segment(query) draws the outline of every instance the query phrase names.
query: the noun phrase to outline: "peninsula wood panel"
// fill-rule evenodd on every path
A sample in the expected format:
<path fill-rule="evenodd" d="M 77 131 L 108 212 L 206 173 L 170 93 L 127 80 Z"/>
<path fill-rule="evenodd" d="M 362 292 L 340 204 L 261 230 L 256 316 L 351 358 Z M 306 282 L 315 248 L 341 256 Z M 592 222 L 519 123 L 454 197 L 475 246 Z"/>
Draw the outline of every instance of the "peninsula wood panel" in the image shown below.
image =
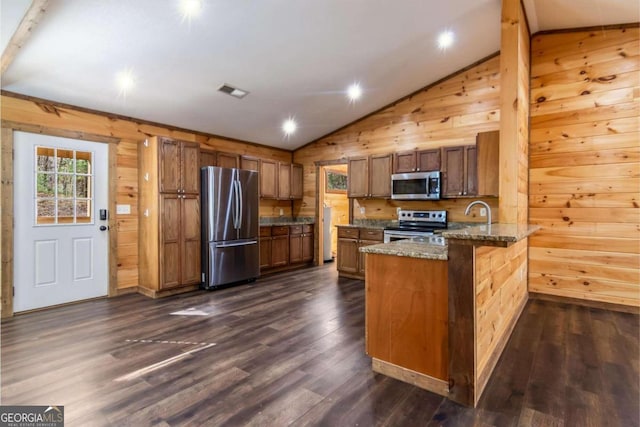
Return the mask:
<path fill-rule="evenodd" d="M 388 107 L 358 121 L 294 152 L 294 162 L 304 164 L 304 199 L 295 206 L 301 216 L 314 216 L 316 207 L 316 187 L 315 161 L 345 159 L 351 157 L 431 149 L 448 146 L 475 145 L 477 133 L 498 130 L 500 126 L 500 90 L 499 57 L 496 55 L 433 86 L 428 87 L 400 100 Z M 354 209 L 355 217 L 378 218 L 396 218 L 396 207 L 416 209 L 448 209 L 453 221 L 481 221 L 485 218 L 464 217 L 463 212 L 470 199 L 458 199 L 424 202 L 355 199 L 355 205 L 365 206 L 365 215 L 359 215 L 359 209 Z M 492 199 L 491 204 L 497 216 L 497 199 Z"/>
<path fill-rule="evenodd" d="M 542 229 L 530 238 L 529 290 L 540 293 L 604 302 L 640 306 L 640 136 L 638 125 L 640 121 L 640 38 L 639 27 L 540 35 L 532 38 L 530 177 L 530 222 L 541 225 Z"/>
<path fill-rule="evenodd" d="M 121 138 L 121 142 L 117 145 L 116 162 L 117 196 L 116 204 L 128 204 L 131 208 L 131 215 L 119 215 L 113 212 L 118 236 L 117 259 L 117 277 L 119 289 L 138 286 L 138 241 L 141 237 L 138 228 L 138 204 L 140 195 L 138 185 L 138 167 L 137 146 L 149 136 L 162 136 L 199 143 L 203 149 L 207 149 L 291 163 L 291 153 L 287 151 L 183 130 L 135 121 L 60 105 L 49 101 L 2 95 L 1 102 L 1 116 L 4 124 L 17 123 L 38 126 L 44 133 L 48 129 Z M 279 216 L 281 208 L 284 216 L 290 216 L 292 212 L 290 201 L 261 201 L 260 216 Z"/>
<path fill-rule="evenodd" d="M 527 238 L 506 248 L 483 246 L 475 248 L 475 299 L 476 369 L 476 395 L 480 396 L 509 338 L 528 296 L 527 289 Z"/>

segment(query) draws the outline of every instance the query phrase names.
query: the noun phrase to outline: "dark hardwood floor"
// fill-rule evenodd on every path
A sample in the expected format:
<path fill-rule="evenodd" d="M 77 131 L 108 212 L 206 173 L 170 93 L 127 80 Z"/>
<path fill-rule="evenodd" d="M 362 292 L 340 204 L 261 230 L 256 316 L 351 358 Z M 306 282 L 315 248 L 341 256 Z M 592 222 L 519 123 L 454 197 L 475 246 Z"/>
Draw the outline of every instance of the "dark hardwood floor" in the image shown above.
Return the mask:
<path fill-rule="evenodd" d="M 135 295 L 92 301 L 18 316 L 1 322 L 1 404 L 64 404 L 67 426 L 223 425 L 234 426 L 320 425 L 325 426 L 590 426 L 639 426 L 639 316 L 540 300 L 529 301 L 477 409 L 465 408 L 439 396 L 370 371 L 370 360 L 364 353 L 364 282 L 338 278 L 333 264 L 317 268 L 298 270 L 261 279 L 254 283 L 211 292 L 199 292 L 158 300 Z M 169 313 L 190 308 L 206 312 L 207 316 L 176 316 Z"/>

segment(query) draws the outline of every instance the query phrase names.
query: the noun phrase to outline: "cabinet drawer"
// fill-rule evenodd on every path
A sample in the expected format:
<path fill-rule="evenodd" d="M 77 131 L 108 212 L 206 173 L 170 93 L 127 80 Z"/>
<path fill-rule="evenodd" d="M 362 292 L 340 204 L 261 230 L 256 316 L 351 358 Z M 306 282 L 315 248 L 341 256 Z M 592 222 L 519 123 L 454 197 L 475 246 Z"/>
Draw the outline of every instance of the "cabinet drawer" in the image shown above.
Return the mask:
<path fill-rule="evenodd" d="M 360 239 L 364 240 L 383 241 L 383 230 L 375 229 L 361 229 L 360 232 Z"/>
<path fill-rule="evenodd" d="M 289 227 L 287 226 L 273 226 L 271 230 L 272 236 L 277 236 L 288 235 L 289 233 Z"/>
<path fill-rule="evenodd" d="M 293 226 L 289 226 L 289 234 L 292 235 L 297 235 L 302 234 L 302 225 L 295 225 Z"/>
<path fill-rule="evenodd" d="M 359 237 L 359 229 L 355 228 L 338 227 L 338 237 L 341 238 L 349 238 L 358 239 Z"/>
<path fill-rule="evenodd" d="M 314 225 L 312 224 L 306 224 L 302 225 L 302 232 L 305 234 L 313 233 L 314 227 Z"/>
<path fill-rule="evenodd" d="M 261 228 L 260 226 L 259 236 L 262 237 L 267 237 L 271 236 L 271 226 L 262 226 Z"/>

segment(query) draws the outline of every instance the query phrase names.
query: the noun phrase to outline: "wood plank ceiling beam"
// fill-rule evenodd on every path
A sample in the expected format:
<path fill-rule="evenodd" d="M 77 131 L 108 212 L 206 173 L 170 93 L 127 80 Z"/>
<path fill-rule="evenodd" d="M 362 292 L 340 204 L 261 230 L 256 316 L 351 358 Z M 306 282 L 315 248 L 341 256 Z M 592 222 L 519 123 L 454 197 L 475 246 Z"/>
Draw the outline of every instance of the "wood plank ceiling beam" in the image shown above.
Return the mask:
<path fill-rule="evenodd" d="M 44 15 L 48 6 L 49 0 L 33 0 L 31 4 L 6 47 L 0 59 L 0 75 L 4 74 L 28 39 L 33 31 Z"/>

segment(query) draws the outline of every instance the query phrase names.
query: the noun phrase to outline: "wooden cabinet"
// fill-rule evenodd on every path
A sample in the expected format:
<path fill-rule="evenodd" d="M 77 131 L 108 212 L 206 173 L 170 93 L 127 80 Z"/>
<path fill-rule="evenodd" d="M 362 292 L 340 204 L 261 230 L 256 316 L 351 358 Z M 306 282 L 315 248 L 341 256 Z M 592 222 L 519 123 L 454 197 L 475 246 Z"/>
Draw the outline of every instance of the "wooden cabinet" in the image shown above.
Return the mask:
<path fill-rule="evenodd" d="M 240 165 L 241 169 L 246 170 L 260 171 L 260 159 L 254 157 L 246 156 L 241 156 Z"/>
<path fill-rule="evenodd" d="M 291 180 L 290 193 L 291 199 L 298 200 L 303 199 L 303 166 L 298 164 L 291 164 Z"/>
<path fill-rule="evenodd" d="M 289 251 L 289 262 L 292 264 L 302 262 L 302 225 L 297 225 L 295 226 L 290 226 L 289 229 L 290 236 L 289 237 L 290 248 Z"/>
<path fill-rule="evenodd" d="M 393 173 L 405 173 L 425 171 L 439 171 L 441 165 L 440 158 L 441 156 L 440 149 L 433 149 L 431 150 L 414 151 L 399 153 L 395 153 L 393 157 Z"/>
<path fill-rule="evenodd" d="M 279 162 L 278 167 L 278 199 L 287 200 L 291 198 L 291 164 Z"/>
<path fill-rule="evenodd" d="M 499 196 L 499 131 L 486 132 L 480 133 L 476 137 L 477 155 L 477 194 L 485 196 Z"/>
<path fill-rule="evenodd" d="M 260 195 L 262 198 L 277 199 L 278 195 L 278 184 L 277 180 L 278 176 L 278 163 L 277 161 L 261 159 L 260 164 Z"/>
<path fill-rule="evenodd" d="M 160 169 L 160 192 L 169 193 L 191 193 L 195 194 L 199 193 L 199 186 L 200 148 L 198 144 L 174 140 L 166 138 L 159 138 L 160 152 L 158 161 Z M 158 171 L 149 172 L 157 175 Z"/>
<path fill-rule="evenodd" d="M 303 225 L 302 244 L 302 262 L 312 262 L 314 259 L 314 250 L 315 246 L 314 235 L 314 226 L 310 224 Z"/>
<path fill-rule="evenodd" d="M 271 259 L 271 267 L 287 266 L 289 262 L 289 226 L 272 226 Z"/>
<path fill-rule="evenodd" d="M 260 229 L 259 248 L 260 246 L 260 269 L 262 270 L 271 267 L 271 226 L 261 226 Z"/>
<path fill-rule="evenodd" d="M 308 263 L 313 261 L 314 253 L 314 228 L 313 224 L 299 224 L 288 226 L 260 226 L 260 266 L 261 270 L 277 269 L 277 271 L 285 269 L 298 267 L 303 263 Z"/>
<path fill-rule="evenodd" d="M 207 150 L 205 149 L 200 151 L 200 167 L 216 166 L 216 152 L 212 150 Z"/>
<path fill-rule="evenodd" d="M 478 134 L 476 145 L 468 146 L 446 147 L 442 149 L 442 174 L 441 197 L 457 197 L 498 196 L 499 176 L 499 133 L 495 131 Z"/>
<path fill-rule="evenodd" d="M 434 391 L 441 387 L 448 388 L 449 368 L 448 262 L 390 255 L 368 254 L 365 289 L 366 295 L 365 301 L 366 353 L 374 359 L 374 371 L 383 372 L 385 367 L 397 372 L 404 368 L 411 371 L 411 382 L 421 387 Z M 473 351 L 470 358 L 473 362 Z"/>
<path fill-rule="evenodd" d="M 313 226 L 308 224 L 298 225 L 290 226 L 290 234 L 289 238 L 290 244 L 290 264 L 293 264 L 312 261 L 314 253 L 314 239 Z"/>
<path fill-rule="evenodd" d="M 352 158 L 348 160 L 348 183 L 347 196 L 353 198 L 390 198 L 391 191 L 392 154 L 384 154 L 382 155 L 373 155 L 366 157 L 362 157 Z"/>
<path fill-rule="evenodd" d="M 140 192 L 140 228 L 139 252 L 140 288 L 143 293 L 155 297 L 175 293 L 176 289 L 188 287 L 187 291 L 201 282 L 199 179 L 200 151 L 198 144 L 163 138 L 153 137 L 139 147 Z"/>
<path fill-rule="evenodd" d="M 358 250 L 362 247 L 383 242 L 383 230 L 379 229 L 360 228 L 352 227 L 338 227 L 338 241 L 337 268 L 340 276 L 353 278 L 364 279 L 366 264 L 366 254 L 362 253 Z"/>
<path fill-rule="evenodd" d="M 217 152 L 216 164 L 218 167 L 231 168 L 240 168 L 240 155 L 233 153 Z"/>

